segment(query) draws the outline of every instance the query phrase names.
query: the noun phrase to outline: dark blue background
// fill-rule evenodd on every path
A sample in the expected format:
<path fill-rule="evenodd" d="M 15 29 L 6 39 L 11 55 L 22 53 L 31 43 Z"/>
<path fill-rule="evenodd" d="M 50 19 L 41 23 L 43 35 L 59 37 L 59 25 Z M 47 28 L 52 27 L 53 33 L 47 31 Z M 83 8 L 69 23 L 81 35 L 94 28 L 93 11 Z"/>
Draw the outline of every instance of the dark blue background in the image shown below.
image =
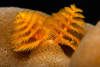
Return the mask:
<path fill-rule="evenodd" d="M 99 3 L 100 5 L 99 0 L 11 0 L 13 1 L 10 0 L 6 1 L 8 0 L 4 1 L 6 0 L 1 0 L 0 3 L 0 7 L 7 7 L 12 6 L 24 8 L 29 8 L 30 9 L 37 10 L 45 12 L 49 14 L 52 14 L 54 12 L 58 12 L 58 10 L 66 6 L 69 6 L 70 4 L 74 4 L 79 8 L 83 9 L 84 13 L 83 11 L 83 16 L 84 14 L 86 18 L 85 21 L 87 22 L 95 25 L 97 22 L 98 20 L 99 22 L 100 16 L 100 7 Z"/>

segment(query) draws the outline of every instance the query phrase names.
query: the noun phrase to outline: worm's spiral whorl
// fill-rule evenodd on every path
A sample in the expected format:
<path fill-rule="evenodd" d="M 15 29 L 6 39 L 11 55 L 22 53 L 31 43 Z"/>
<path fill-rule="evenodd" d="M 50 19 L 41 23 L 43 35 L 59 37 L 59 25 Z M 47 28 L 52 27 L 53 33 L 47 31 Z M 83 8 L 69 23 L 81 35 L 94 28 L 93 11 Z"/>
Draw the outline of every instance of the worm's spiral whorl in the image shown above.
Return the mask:
<path fill-rule="evenodd" d="M 42 24 L 43 24 L 44 21 L 48 15 L 41 13 L 37 12 L 39 11 L 26 10 L 24 11 L 23 11 L 16 15 L 13 26 L 13 31 L 11 41 L 11 46 L 14 50 L 15 51 L 23 51 L 27 50 L 28 51 L 32 49 L 37 47 L 41 41 L 45 40 L 46 38 L 47 40 L 48 34 L 48 30 L 47 32 L 46 28 L 44 28 Z"/>
<path fill-rule="evenodd" d="M 78 12 L 84 12 L 80 9 L 78 7 L 77 9 L 75 5 L 71 5 L 70 4 L 71 8 L 70 7 L 66 7 L 63 9 L 62 9 L 57 13 L 53 13 L 52 16 L 49 17 L 45 20 L 44 25 L 49 28 L 52 32 L 51 31 L 52 36 L 51 34 L 51 39 L 52 39 L 57 42 L 61 44 L 70 45 L 68 46 L 72 47 L 75 51 L 77 46 L 80 42 L 80 41 L 85 34 L 85 32 L 83 28 L 78 25 L 78 24 L 85 25 L 85 23 L 83 19 L 84 18 L 86 18 L 81 14 Z"/>

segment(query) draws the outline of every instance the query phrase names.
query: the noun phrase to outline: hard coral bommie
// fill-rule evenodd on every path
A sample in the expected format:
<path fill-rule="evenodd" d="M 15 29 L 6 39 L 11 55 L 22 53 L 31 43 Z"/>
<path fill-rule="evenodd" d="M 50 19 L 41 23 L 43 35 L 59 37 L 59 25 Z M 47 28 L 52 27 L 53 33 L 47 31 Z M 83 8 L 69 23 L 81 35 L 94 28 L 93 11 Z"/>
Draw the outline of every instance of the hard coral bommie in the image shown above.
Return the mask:
<path fill-rule="evenodd" d="M 69 7 L 65 7 L 58 12 L 59 13 L 54 13 L 50 16 L 46 15 L 47 14 L 40 13 L 37 11 L 26 10 L 21 12 L 15 17 L 14 24 L 13 23 L 14 27 L 14 28 L 11 40 L 12 45 L 11 45 L 15 52 L 16 51 L 21 51 L 30 50 L 38 46 L 40 42 L 43 42 L 45 40 L 50 39 L 57 42 L 58 44 L 62 44 L 67 45 L 74 49 L 75 51 L 78 45 L 79 45 L 80 41 L 85 34 L 85 32 L 83 28 L 79 26 L 79 24 L 84 25 L 85 25 L 85 23 L 83 19 L 84 18 L 86 18 L 81 14 L 79 13 L 84 11 L 80 10 L 82 9 L 76 8 L 76 6 L 75 5 L 71 5 L 70 4 L 71 8 Z"/>
<path fill-rule="evenodd" d="M 14 30 L 13 28 L 13 33 L 11 39 L 11 45 L 12 43 L 11 47 L 15 50 L 13 51 L 21 51 L 30 50 L 37 47 L 41 41 L 45 40 L 46 38 L 47 40 L 48 34 L 48 30 L 45 29 L 42 24 L 43 24 L 44 21 L 48 15 L 47 15 L 43 13 L 39 13 L 38 11 L 26 10 L 24 11 L 23 11 L 17 14 L 14 20 L 13 26 Z"/>

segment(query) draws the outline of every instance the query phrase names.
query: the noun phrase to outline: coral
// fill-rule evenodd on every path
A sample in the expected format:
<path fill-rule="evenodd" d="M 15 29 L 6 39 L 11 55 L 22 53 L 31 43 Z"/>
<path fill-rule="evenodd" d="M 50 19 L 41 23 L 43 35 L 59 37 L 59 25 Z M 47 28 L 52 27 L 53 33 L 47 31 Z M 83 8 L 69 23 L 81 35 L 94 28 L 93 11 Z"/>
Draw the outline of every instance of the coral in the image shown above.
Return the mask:
<path fill-rule="evenodd" d="M 95 26 L 85 35 L 77 49 L 73 55 L 71 59 L 71 62 L 70 62 L 68 67 L 100 67 L 100 50 L 99 52 L 100 48 L 100 21 L 95 25 L 97 26 Z"/>
<path fill-rule="evenodd" d="M 25 66 L 30 67 L 34 67 L 32 66 L 37 67 L 67 67 L 70 59 L 65 55 L 62 49 L 58 44 L 59 43 L 54 42 L 56 41 L 49 40 L 47 41 L 45 41 L 37 47 L 37 49 L 32 51 L 30 57 L 30 58 Z"/>
<path fill-rule="evenodd" d="M 78 12 L 84 12 L 80 9 L 75 7 L 77 6 L 73 5 L 70 5 L 71 7 L 72 8 L 68 7 L 64 7 L 64 9 L 62 9 L 57 13 L 53 13 L 52 16 L 48 17 L 44 22 L 44 26 L 48 28 L 49 28 L 50 32 L 51 30 L 51 35 L 50 39 L 51 39 L 57 42 L 58 43 L 68 45 L 74 49 L 75 51 L 78 45 L 79 45 L 80 41 L 85 34 L 85 32 L 83 28 L 79 26 L 79 24 L 84 25 L 85 25 L 85 23 L 83 19 L 84 18 L 86 18 L 81 14 Z"/>
<path fill-rule="evenodd" d="M 10 41 L 9 43 L 12 34 L 13 28 L 12 29 L 13 21 L 13 20 L 18 13 L 25 10 L 30 10 L 28 9 L 16 7 L 0 7 L 0 67 L 29 67 L 31 66 L 36 67 L 33 65 L 35 64 L 37 66 L 39 66 L 40 62 L 41 64 L 44 60 L 45 63 L 44 67 L 49 66 L 47 67 L 50 67 L 50 65 L 52 66 L 56 66 L 58 67 L 57 65 L 59 64 L 59 66 L 61 65 L 65 66 L 68 64 L 66 64 L 68 59 L 67 58 L 67 57 L 63 52 L 60 46 L 56 44 L 57 45 L 53 45 L 53 43 L 50 49 L 52 50 L 47 49 L 51 46 L 50 45 L 46 45 L 42 46 L 43 44 L 39 46 L 35 49 L 32 50 L 32 53 L 31 51 L 27 52 L 16 52 L 12 51 L 12 49 L 10 47 Z M 91 31 L 91 27 L 93 27 L 92 29 L 95 27 L 90 24 L 86 23 L 86 27 L 85 24 L 83 28 L 86 30 L 86 34 L 90 29 Z M 39 50 L 43 50 L 44 49 L 48 50 L 40 53 L 38 53 Z M 38 64 L 37 65 L 35 63 L 36 63 L 35 60 L 33 59 L 37 59 L 36 61 L 38 61 Z M 43 60 L 42 61 L 42 62 L 39 61 L 38 59 L 38 58 Z M 67 48 L 66 51 L 70 52 Z M 49 64 L 47 63 L 51 63 L 51 64 L 47 65 Z M 48 62 L 45 61 L 46 59 Z M 93 35 L 92 35 L 93 37 L 95 36 Z M 83 56 L 81 59 L 83 58 L 84 60 Z M 49 61 L 47 60 L 50 60 L 50 62 Z M 59 63 L 57 63 L 58 61 Z M 53 52 L 50 52 L 51 51 Z M 78 58 L 78 55 L 77 56 Z M 79 65 L 79 62 L 78 63 Z"/>
<path fill-rule="evenodd" d="M 21 12 L 21 11 L 25 10 L 25 9 L 14 7 L 0 7 L 0 17 L 1 15 L 0 20 L 0 38 L 3 38 L 1 39 L 0 40 L 0 67 L 18 67 L 24 64 L 25 61 L 26 63 L 25 59 L 27 59 L 27 58 L 23 56 L 24 54 L 23 55 L 14 53 L 12 51 L 10 47 L 10 41 L 9 43 L 12 34 L 11 34 L 13 27 L 12 29 L 13 21 L 13 20 L 17 13 Z M 27 56 L 26 53 L 25 56 Z"/>
<path fill-rule="evenodd" d="M 13 29 L 13 33 L 11 39 L 12 40 L 11 43 L 12 45 L 11 46 L 14 50 L 15 51 L 23 51 L 27 50 L 28 51 L 32 49 L 37 47 L 41 41 L 46 40 L 48 36 L 48 30 L 45 29 L 42 24 L 43 24 L 43 22 L 46 18 L 48 15 L 41 13 L 37 12 L 39 11 L 26 10 L 24 11 L 23 11 L 17 14 L 14 20 Z"/>

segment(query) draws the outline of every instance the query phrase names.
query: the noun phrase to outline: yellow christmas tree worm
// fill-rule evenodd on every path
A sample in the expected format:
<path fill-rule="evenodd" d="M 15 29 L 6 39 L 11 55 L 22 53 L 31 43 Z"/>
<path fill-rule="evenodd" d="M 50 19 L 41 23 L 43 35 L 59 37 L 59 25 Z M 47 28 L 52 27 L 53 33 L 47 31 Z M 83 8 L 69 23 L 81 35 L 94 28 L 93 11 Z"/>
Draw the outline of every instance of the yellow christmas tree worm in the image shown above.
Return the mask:
<path fill-rule="evenodd" d="M 14 18 L 13 31 L 11 39 L 11 46 L 14 50 L 15 51 L 23 51 L 27 50 L 28 51 L 32 49 L 37 47 L 41 41 L 46 40 L 48 36 L 48 30 L 45 29 L 42 24 L 43 24 L 44 21 L 48 15 L 44 14 L 45 13 L 40 13 L 37 11 L 36 11 L 27 10 L 23 11 L 16 15 L 15 20 Z"/>
<path fill-rule="evenodd" d="M 12 36 L 11 41 L 11 45 L 12 43 L 11 47 L 15 50 L 13 51 L 21 51 L 30 50 L 36 47 L 41 43 L 39 42 L 43 42 L 45 40 L 50 39 L 57 42 L 59 44 L 63 44 L 67 45 L 71 47 L 75 50 L 76 50 L 77 46 L 78 44 L 79 46 L 80 41 L 85 34 L 85 32 L 83 28 L 78 25 L 78 24 L 85 25 L 85 23 L 83 19 L 84 18 L 86 18 L 81 14 L 79 13 L 84 12 L 80 9 L 75 7 L 77 6 L 73 5 L 69 5 L 72 7 L 65 7 L 58 12 L 59 13 L 54 13 L 50 16 L 46 15 L 47 14 L 40 13 L 37 11 L 33 11 L 29 10 L 23 11 L 18 14 L 17 15 L 15 18 L 13 26 L 14 27 Z"/>
<path fill-rule="evenodd" d="M 85 32 L 83 28 L 78 25 L 78 24 L 85 25 L 85 23 L 83 19 L 84 18 L 86 18 L 81 14 L 80 13 L 80 12 L 84 12 L 80 9 L 75 7 L 77 6 L 74 5 L 69 5 L 72 7 L 65 7 L 62 9 L 57 13 L 53 13 L 52 16 L 49 17 L 45 20 L 44 25 L 45 26 L 51 30 L 51 37 L 49 37 L 58 43 L 68 45 L 74 49 L 75 51 L 77 46 L 80 42 L 80 41 L 85 34 Z"/>

